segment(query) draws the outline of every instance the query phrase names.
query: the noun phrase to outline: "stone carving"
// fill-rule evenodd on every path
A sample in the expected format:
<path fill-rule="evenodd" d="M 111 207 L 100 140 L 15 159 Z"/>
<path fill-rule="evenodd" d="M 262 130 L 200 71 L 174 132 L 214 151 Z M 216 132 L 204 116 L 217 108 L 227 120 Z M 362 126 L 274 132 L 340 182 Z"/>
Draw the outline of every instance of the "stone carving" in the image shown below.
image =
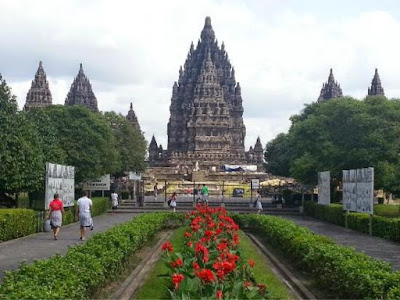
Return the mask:
<path fill-rule="evenodd" d="M 132 103 L 130 103 L 130 110 L 128 112 L 127 117 L 126 115 L 127 120 L 131 123 L 133 127 L 140 131 L 140 126 L 137 118 L 135 112 L 134 112 Z"/>
<path fill-rule="evenodd" d="M 382 86 L 380 78 L 378 73 L 378 69 L 375 69 L 375 73 L 371 84 L 371 88 L 368 88 L 368 95 L 378 95 L 385 96 L 383 87 Z"/>
<path fill-rule="evenodd" d="M 81 105 L 86 106 L 90 110 L 94 112 L 98 112 L 98 106 L 96 97 L 93 92 L 90 82 L 86 75 L 84 73 L 83 68 L 81 63 L 80 68 L 77 77 L 75 77 L 65 101 L 65 105 Z"/>
<path fill-rule="evenodd" d="M 41 60 L 40 60 L 38 69 L 35 75 L 35 77 L 27 94 L 25 107 L 24 105 L 24 110 L 28 110 L 34 108 L 38 108 L 47 106 L 52 105 L 52 96 L 49 88 L 49 84 L 47 80 L 46 74 L 43 68 Z"/>
<path fill-rule="evenodd" d="M 334 78 L 332 69 L 330 69 L 330 73 L 327 82 L 323 84 L 320 95 L 317 101 L 322 102 L 328 100 L 332 98 L 338 98 L 343 97 L 342 88 L 341 90 L 340 84 L 337 83 Z"/>

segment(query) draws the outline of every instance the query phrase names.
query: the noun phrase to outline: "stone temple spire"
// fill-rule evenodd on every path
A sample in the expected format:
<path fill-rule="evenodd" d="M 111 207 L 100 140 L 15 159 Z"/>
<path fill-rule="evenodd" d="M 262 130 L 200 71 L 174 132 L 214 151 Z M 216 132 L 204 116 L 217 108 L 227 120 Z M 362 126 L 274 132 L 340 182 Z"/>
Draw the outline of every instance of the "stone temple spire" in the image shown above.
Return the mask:
<path fill-rule="evenodd" d="M 323 102 L 329 99 L 343 97 L 343 94 L 339 84 L 336 82 L 334 78 L 332 69 L 330 69 L 330 73 L 327 82 L 323 84 L 320 95 L 318 99 L 318 102 Z"/>
<path fill-rule="evenodd" d="M 179 72 L 179 80 L 173 85 L 170 109 L 170 117 L 168 125 L 168 136 L 167 165 L 171 166 L 184 165 L 193 165 L 198 161 L 201 167 L 218 167 L 224 164 L 246 164 L 244 145 L 246 131 L 243 121 L 243 109 L 240 85 L 236 81 L 236 75 L 229 60 L 224 44 L 218 46 L 210 17 L 206 17 L 204 26 L 201 32 L 201 37 L 196 47 L 191 46 L 183 68 Z"/>
<path fill-rule="evenodd" d="M 140 126 L 138 120 L 134 111 L 133 108 L 132 101 L 130 104 L 130 110 L 128 112 L 127 117 L 126 115 L 127 120 L 131 123 L 133 127 L 139 131 L 140 131 Z"/>
<path fill-rule="evenodd" d="M 83 68 L 81 62 L 79 71 L 72 84 L 69 92 L 67 96 L 65 101 L 65 105 L 81 105 L 85 106 L 90 110 L 94 112 L 98 112 L 98 108 L 96 96 L 94 94 L 89 80 L 84 73 Z"/>
<path fill-rule="evenodd" d="M 368 88 L 368 95 L 378 95 L 385 96 L 383 87 L 382 87 L 380 78 L 378 73 L 378 69 L 375 69 L 375 73 L 370 88 Z"/>
<path fill-rule="evenodd" d="M 28 110 L 34 108 L 44 107 L 52 104 L 52 96 L 49 88 L 49 84 L 47 80 L 46 74 L 43 68 L 41 60 L 40 60 L 38 69 L 32 82 L 31 87 L 27 94 L 26 101 L 24 108 L 24 110 Z"/>

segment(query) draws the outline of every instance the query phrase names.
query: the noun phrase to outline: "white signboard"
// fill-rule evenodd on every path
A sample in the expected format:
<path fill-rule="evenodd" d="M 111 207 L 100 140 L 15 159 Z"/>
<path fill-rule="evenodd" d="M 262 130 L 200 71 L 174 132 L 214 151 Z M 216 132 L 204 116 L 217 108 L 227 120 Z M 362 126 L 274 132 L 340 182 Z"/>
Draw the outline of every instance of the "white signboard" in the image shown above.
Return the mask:
<path fill-rule="evenodd" d="M 106 191 L 110 190 L 110 174 L 107 174 L 96 180 L 84 182 L 83 188 L 86 190 L 95 191 Z"/>
<path fill-rule="evenodd" d="M 324 172 L 318 172 L 318 204 L 327 205 L 331 204 L 330 203 L 330 174 L 329 170 Z"/>
<path fill-rule="evenodd" d="M 251 179 L 251 188 L 254 190 L 256 190 L 260 188 L 260 183 L 259 179 Z"/>
<path fill-rule="evenodd" d="M 345 210 L 373 214 L 374 172 L 374 168 L 370 167 L 371 168 L 366 168 L 350 170 L 343 170 L 343 209 Z"/>
<path fill-rule="evenodd" d="M 140 173 L 138 174 L 134 172 L 129 172 L 129 173 L 128 177 L 130 181 L 131 180 L 137 181 L 141 180 L 141 175 Z"/>
<path fill-rule="evenodd" d="M 62 200 L 65 207 L 72 206 L 74 205 L 75 192 L 74 187 L 74 167 L 50 163 L 46 163 L 46 171 L 45 204 L 45 208 L 48 209 L 50 203 L 54 198 L 54 194 L 59 194 L 59 199 Z"/>

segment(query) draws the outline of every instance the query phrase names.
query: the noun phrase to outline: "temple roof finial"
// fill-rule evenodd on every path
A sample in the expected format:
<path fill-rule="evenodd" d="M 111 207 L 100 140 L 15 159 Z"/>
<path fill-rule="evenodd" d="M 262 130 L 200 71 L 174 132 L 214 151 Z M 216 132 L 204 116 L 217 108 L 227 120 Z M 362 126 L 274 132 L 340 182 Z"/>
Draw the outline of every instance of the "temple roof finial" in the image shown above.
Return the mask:
<path fill-rule="evenodd" d="M 130 110 L 133 110 L 133 105 L 131 101 L 130 106 Z"/>
<path fill-rule="evenodd" d="M 385 96 L 383 87 L 382 86 L 380 78 L 378 73 L 378 69 L 376 67 L 375 69 L 375 73 L 371 83 L 371 87 L 369 88 L 368 89 L 368 95 L 376 95 Z"/>
<path fill-rule="evenodd" d="M 340 86 L 335 79 L 333 74 L 333 70 L 334 69 L 330 68 L 329 76 L 327 82 L 323 84 L 320 95 L 317 101 L 320 102 L 333 98 L 338 98 L 343 96 L 343 94 Z"/>

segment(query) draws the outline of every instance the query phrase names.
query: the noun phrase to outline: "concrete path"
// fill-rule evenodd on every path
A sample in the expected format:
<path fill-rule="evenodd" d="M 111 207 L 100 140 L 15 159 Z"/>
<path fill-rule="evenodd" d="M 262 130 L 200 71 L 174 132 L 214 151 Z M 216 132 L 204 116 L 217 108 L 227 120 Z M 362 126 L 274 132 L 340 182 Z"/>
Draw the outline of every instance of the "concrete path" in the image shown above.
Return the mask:
<path fill-rule="evenodd" d="M 377 237 L 371 236 L 339 226 L 308 217 L 296 216 L 282 216 L 285 218 L 293 221 L 299 225 L 304 226 L 316 233 L 330 237 L 339 244 L 347 246 L 352 246 L 358 250 L 364 252 L 368 255 L 387 262 L 391 264 L 395 270 L 400 270 L 400 243 L 394 242 Z"/>
<path fill-rule="evenodd" d="M 19 264 L 23 261 L 30 263 L 36 259 L 41 259 L 48 258 L 57 253 L 65 254 L 70 246 L 85 243 L 79 239 L 80 235 L 79 223 L 74 223 L 62 227 L 60 232 L 58 235 L 58 240 L 53 240 L 53 232 L 47 232 L 39 233 L 13 240 L 0 243 L 0 283 L 4 275 L 4 271 L 17 269 Z M 87 230 L 87 234 L 86 238 L 88 239 L 95 233 L 103 232 L 117 224 L 131 220 L 136 214 L 126 213 L 128 214 L 106 214 L 99 216 L 93 218 L 94 227 L 93 231 Z"/>

